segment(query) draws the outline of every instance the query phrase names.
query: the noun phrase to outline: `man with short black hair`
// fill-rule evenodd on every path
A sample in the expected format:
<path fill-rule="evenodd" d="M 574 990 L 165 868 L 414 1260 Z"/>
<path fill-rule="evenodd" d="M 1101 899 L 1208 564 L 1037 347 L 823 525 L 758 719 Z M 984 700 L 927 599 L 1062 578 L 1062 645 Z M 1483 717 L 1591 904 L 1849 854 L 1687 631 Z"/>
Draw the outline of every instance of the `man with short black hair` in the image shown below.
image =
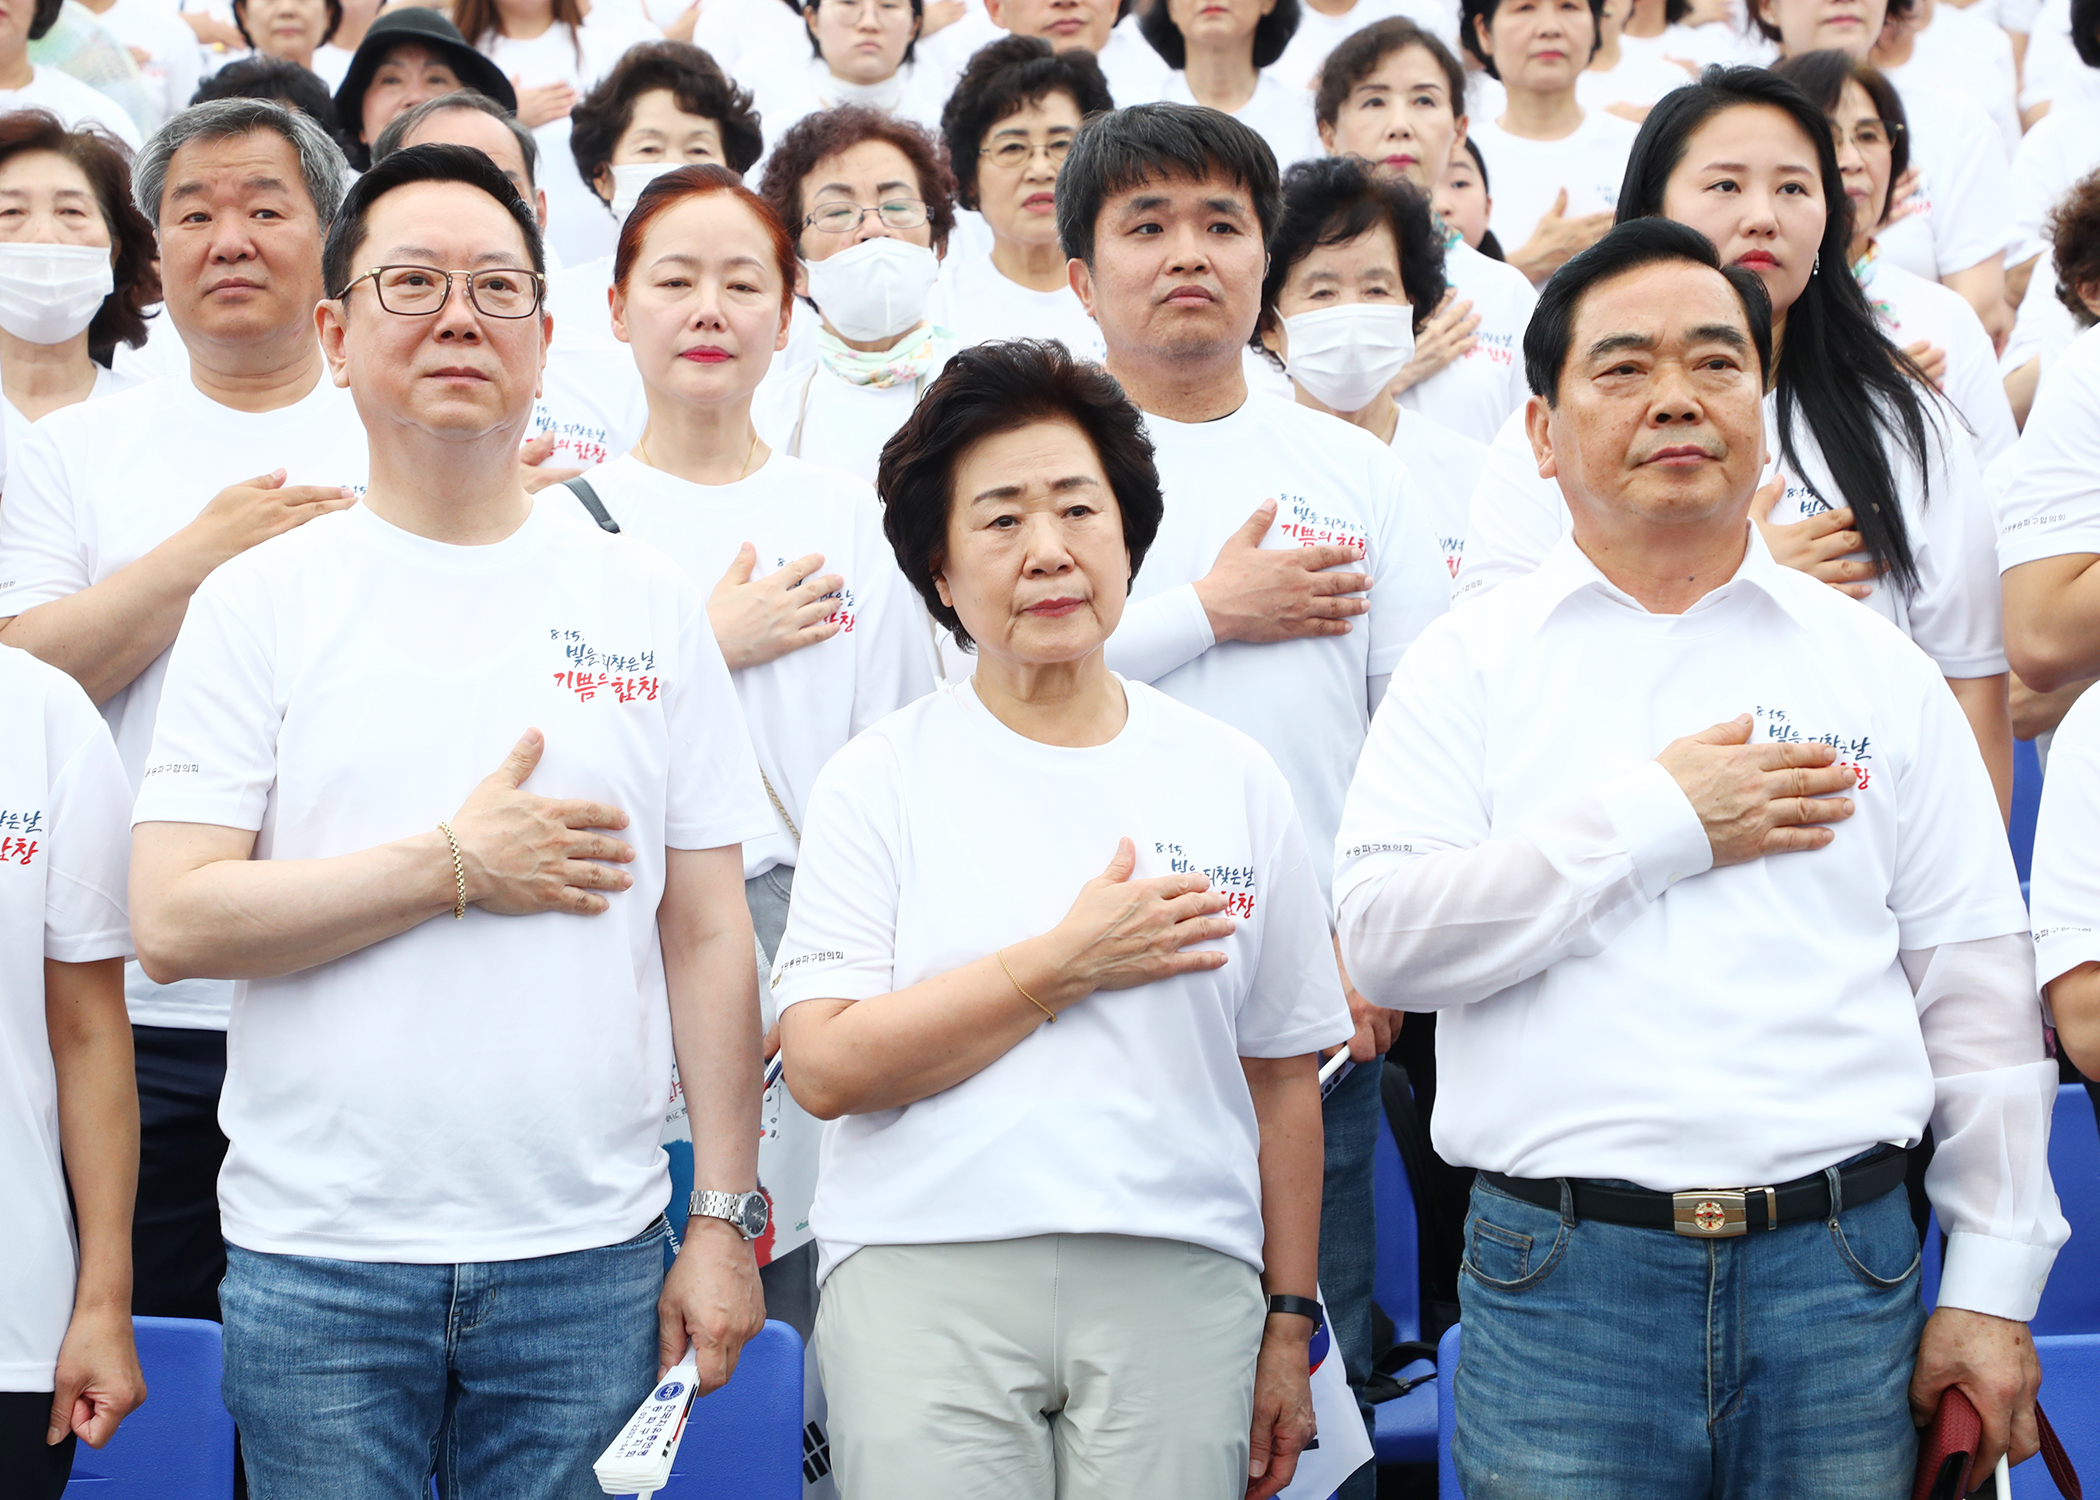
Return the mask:
<path fill-rule="evenodd" d="M 1100 327 L 1109 369 L 1144 413 L 1166 499 L 1166 517 L 1108 652 L 1111 666 L 1251 735 L 1271 753 L 1291 785 L 1324 892 L 1345 790 L 1372 713 L 1403 650 L 1448 603 L 1447 576 L 1429 517 L 1392 449 L 1367 432 L 1283 398 L 1248 392 L 1241 359 L 1260 313 L 1261 285 L 1281 200 L 1274 157 L 1258 135 L 1228 115 L 1200 107 L 1152 103 L 1091 119 L 1079 130 L 1058 181 L 1057 219 L 1073 287 Z M 1321 1230 L 1320 1287 L 1352 1387 L 1360 1393 L 1371 1359 L 1370 1286 L 1374 1259 L 1369 1170 L 1380 1098 L 1378 1062 L 1391 1045 L 1400 1016 L 1351 994 L 1356 1069 L 1326 1099 L 1326 1173 Z M 1343 1493 L 1371 1493 L 1368 1465 Z"/>
<path fill-rule="evenodd" d="M 1403 661 L 1363 753 L 1342 826 L 1336 880 L 1343 957 L 1366 994 L 1439 1015 L 1437 1150 L 1479 1170 L 1468 1221 L 1454 1458 L 1469 1498 L 1808 1494 L 1896 1500 L 1910 1492 L 1920 1424 L 1957 1385 L 1983 1416 L 1977 1474 L 2035 1452 L 2038 1368 L 2026 1325 L 2067 1230 L 2049 1181 L 2046 1152 L 2057 1065 L 2045 1055 L 2027 921 L 1988 776 L 1935 664 L 1885 621 L 1772 558 L 1748 517 L 1765 449 L 1760 405 L 1773 348 L 1763 286 L 1685 225 L 1644 218 L 1620 226 L 1549 280 L 1526 336 L 1529 438 L 1543 474 L 1558 479 L 1574 528 L 1540 567 L 1433 624 Z M 1939 1146 L 1925 1181 L 1948 1241 L 1936 1312 L 1923 1310 L 1903 1150 L 1931 1128 Z"/>
<path fill-rule="evenodd" d="M 331 230 L 319 324 L 332 379 L 352 393 L 369 438 L 371 485 L 363 504 L 222 566 L 195 596 L 177 642 L 135 827 L 132 919 L 141 962 L 158 977 L 236 977 L 221 1195 L 227 1241 L 225 1386 L 256 1499 L 418 1493 L 437 1462 L 443 1491 L 535 1500 L 594 1493 L 590 1468 L 658 1373 L 693 1351 L 703 1391 L 723 1384 L 764 1315 L 750 1240 L 766 1223 L 755 1180 L 760 1068 L 756 977 L 739 842 L 771 826 L 739 707 L 698 591 L 666 560 L 522 490 L 513 459 L 544 356 L 543 255 L 533 214 L 485 153 L 426 144 L 390 155 L 354 186 Z M 698 1187 L 684 1245 L 666 1277 L 668 1165 L 658 1145 L 676 1050 L 688 1091 Z"/>

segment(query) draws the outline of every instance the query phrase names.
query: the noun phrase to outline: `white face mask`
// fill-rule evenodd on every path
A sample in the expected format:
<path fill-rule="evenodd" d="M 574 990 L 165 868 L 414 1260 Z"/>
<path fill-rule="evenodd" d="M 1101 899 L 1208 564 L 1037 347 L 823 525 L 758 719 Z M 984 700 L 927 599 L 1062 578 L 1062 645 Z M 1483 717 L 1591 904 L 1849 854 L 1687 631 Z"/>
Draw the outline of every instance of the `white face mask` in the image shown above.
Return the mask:
<path fill-rule="evenodd" d="M 824 317 L 840 335 L 853 340 L 874 341 L 898 336 L 922 321 L 931 290 L 939 272 L 939 260 L 931 250 L 893 237 L 875 237 L 820 261 L 805 261 L 810 296 Z"/>
<path fill-rule="evenodd" d="M 62 344 L 87 328 L 114 288 L 111 251 L 105 247 L 0 241 L 0 328 L 26 342 L 42 345 Z"/>
<path fill-rule="evenodd" d="M 1412 313 L 1410 305 L 1357 303 L 1312 310 L 1283 319 L 1288 375 L 1316 400 L 1337 413 L 1354 413 L 1368 407 L 1414 356 Z"/>
<path fill-rule="evenodd" d="M 613 192 L 609 207 L 614 218 L 623 223 L 635 206 L 644 188 L 657 178 L 685 164 L 680 162 L 628 164 L 610 167 Z"/>

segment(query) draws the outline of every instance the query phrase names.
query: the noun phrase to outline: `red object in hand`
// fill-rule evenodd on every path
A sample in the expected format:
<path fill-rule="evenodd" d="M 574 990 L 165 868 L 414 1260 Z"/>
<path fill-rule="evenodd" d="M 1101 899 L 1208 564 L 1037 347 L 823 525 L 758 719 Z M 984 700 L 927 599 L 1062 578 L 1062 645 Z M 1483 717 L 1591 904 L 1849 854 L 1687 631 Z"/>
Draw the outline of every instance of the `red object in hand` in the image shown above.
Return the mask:
<path fill-rule="evenodd" d="M 1921 1434 L 1912 1500 L 1960 1500 L 1971 1491 L 1971 1472 L 1982 1435 L 1981 1418 L 1971 1402 L 1959 1389 L 1949 1386 L 1944 1392 L 1931 1425 Z"/>

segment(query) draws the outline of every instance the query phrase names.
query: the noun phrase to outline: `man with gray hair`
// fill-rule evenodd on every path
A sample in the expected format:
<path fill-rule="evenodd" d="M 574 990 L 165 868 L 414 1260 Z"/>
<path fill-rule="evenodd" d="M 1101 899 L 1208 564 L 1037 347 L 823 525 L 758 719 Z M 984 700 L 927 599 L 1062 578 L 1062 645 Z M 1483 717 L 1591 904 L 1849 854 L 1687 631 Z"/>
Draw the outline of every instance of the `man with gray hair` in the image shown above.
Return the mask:
<path fill-rule="evenodd" d="M 216 566 L 266 539 L 352 502 L 366 480 L 366 437 L 348 393 L 325 378 L 313 311 L 323 295 L 323 237 L 346 188 L 347 167 L 338 148 L 313 121 L 268 102 L 228 98 L 177 114 L 147 141 L 133 167 L 136 202 L 156 227 L 167 314 L 188 353 L 187 370 L 51 415 L 12 456 L 0 533 L 0 639 L 69 672 L 103 710 L 134 788 L 142 781 L 170 646 L 196 588 Z M 224 1263 L 215 1182 L 227 1144 L 216 1123 L 231 983 L 206 980 L 156 986 L 132 963 L 125 979 L 139 1074 L 142 1134 L 135 1244 L 137 1313 L 216 1319 Z"/>

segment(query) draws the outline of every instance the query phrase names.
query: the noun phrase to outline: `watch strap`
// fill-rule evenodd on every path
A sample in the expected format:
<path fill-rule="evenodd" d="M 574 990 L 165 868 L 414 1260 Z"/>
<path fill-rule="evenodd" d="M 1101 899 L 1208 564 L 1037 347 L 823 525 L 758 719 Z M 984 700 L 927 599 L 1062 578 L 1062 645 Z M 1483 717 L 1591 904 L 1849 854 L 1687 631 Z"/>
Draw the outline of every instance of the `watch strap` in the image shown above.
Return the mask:
<path fill-rule="evenodd" d="M 1312 1320 L 1315 1330 L 1325 1324 L 1324 1311 L 1317 1299 L 1287 1294 L 1279 1294 L 1268 1297 L 1267 1310 L 1270 1315 L 1287 1314 L 1302 1316 Z"/>
<path fill-rule="evenodd" d="M 688 1215 L 720 1219 L 731 1224 L 748 1240 L 756 1236 L 745 1227 L 744 1206 L 747 1200 L 760 1195 L 752 1193 L 737 1193 L 714 1190 L 693 1189 L 688 1204 Z"/>

